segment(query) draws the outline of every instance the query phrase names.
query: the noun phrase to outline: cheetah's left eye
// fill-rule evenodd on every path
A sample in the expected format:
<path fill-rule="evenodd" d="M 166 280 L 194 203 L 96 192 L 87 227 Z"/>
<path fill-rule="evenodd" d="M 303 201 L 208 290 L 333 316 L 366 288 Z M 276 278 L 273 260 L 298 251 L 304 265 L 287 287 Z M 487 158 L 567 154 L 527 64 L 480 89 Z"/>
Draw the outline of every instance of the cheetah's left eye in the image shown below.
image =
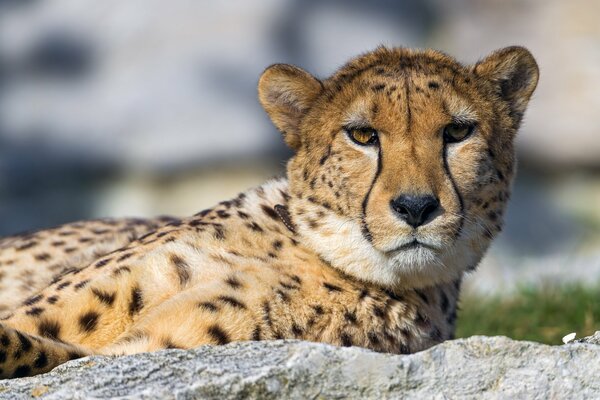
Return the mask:
<path fill-rule="evenodd" d="M 465 124 L 451 123 L 444 128 L 443 133 L 444 141 L 447 143 L 452 143 L 459 142 L 467 138 L 473 131 L 475 127 L 473 124 Z"/>
<path fill-rule="evenodd" d="M 378 140 L 377 130 L 376 132 L 373 128 L 347 128 L 346 130 L 350 138 L 356 143 L 364 146 L 377 144 Z"/>

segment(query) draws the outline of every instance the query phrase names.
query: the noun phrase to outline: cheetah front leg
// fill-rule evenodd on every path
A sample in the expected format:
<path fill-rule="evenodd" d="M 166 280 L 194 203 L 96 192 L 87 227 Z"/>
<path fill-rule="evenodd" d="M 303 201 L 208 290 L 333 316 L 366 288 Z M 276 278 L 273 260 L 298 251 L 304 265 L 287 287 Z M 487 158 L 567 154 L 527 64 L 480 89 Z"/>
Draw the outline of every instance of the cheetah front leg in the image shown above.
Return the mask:
<path fill-rule="evenodd" d="M 198 288 L 191 288 L 174 296 L 158 306 L 134 324 L 110 345 L 98 350 L 99 354 L 112 355 L 125 355 L 171 348 L 189 349 L 208 344 L 221 345 L 236 341 L 272 339 L 276 337 L 264 314 L 265 294 L 260 292 L 258 285 L 254 285 L 251 293 L 243 289 L 235 290 L 219 281 Z M 240 281 L 230 279 L 230 283 L 235 283 L 241 285 Z"/>
<path fill-rule="evenodd" d="M 91 352 L 78 346 L 66 343 L 62 343 L 35 335 L 25 333 L 0 324 L 0 379 L 15 378 L 35 375 L 47 372 L 59 365 L 70 360 L 83 357 L 91 354 Z"/>

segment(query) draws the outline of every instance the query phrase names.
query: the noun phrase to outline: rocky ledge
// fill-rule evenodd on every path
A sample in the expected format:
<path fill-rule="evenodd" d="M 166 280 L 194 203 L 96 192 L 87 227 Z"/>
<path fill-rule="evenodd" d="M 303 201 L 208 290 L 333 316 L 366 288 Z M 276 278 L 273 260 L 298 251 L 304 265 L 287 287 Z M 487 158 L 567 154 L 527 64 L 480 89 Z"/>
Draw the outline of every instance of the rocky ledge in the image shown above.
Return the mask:
<path fill-rule="evenodd" d="M 67 363 L 44 375 L 0 382 L 0 399 L 41 398 L 47 399 L 124 397 L 130 399 L 206 398 L 210 399 L 351 398 L 440 398 L 600 398 L 600 345 L 600 331 L 592 337 L 562 346 L 551 346 L 513 340 L 503 337 L 475 337 L 447 342 L 421 353 L 405 356 L 381 354 L 358 348 L 338 348 L 323 344 L 294 341 L 252 342 L 238 343 L 220 347 L 206 346 L 191 351 L 173 350 L 122 357 L 89 357 Z"/>

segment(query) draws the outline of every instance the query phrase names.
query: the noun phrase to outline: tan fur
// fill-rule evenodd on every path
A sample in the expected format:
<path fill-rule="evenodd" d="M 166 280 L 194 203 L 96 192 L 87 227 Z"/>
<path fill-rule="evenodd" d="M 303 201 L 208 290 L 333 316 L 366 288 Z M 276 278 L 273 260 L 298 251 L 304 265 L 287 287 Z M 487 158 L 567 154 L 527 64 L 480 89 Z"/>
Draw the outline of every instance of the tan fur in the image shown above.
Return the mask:
<path fill-rule="evenodd" d="M 91 354 L 127 354 L 168 348 L 191 348 L 205 344 L 224 344 L 232 341 L 295 338 L 346 346 L 355 345 L 386 352 L 407 353 L 422 350 L 453 336 L 461 274 L 476 267 L 494 235 L 499 231 L 514 172 L 513 139 L 537 80 L 537 68 L 531 55 L 523 48 L 508 48 L 493 54 L 474 66 L 465 67 L 440 52 L 381 48 L 350 61 L 330 78 L 320 81 L 295 66 L 275 65 L 266 70 L 259 82 L 259 99 L 296 154 L 289 162 L 287 178 L 273 181 L 184 220 L 89 222 L 0 241 L 0 309 L 11 309 L 0 326 L 0 377 L 13 377 L 42 373 L 71 358 Z M 429 222 L 413 229 L 391 212 L 390 200 L 403 193 L 434 193 L 441 201 L 441 211 Z M 461 118 L 477 121 L 474 134 L 461 143 L 444 144 L 440 132 L 448 123 Z M 344 127 L 355 123 L 366 124 L 378 131 L 380 141 L 377 147 L 361 147 L 349 139 Z M 404 250 L 400 249 L 414 238 L 428 245 Z"/>

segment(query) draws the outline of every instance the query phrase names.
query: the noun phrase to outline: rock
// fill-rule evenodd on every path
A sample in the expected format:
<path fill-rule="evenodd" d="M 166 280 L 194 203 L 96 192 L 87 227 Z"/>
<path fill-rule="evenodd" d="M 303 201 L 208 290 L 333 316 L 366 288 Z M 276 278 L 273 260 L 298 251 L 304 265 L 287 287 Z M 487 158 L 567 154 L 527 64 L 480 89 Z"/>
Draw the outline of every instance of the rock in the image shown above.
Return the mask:
<path fill-rule="evenodd" d="M 322 344 L 295 341 L 245 342 L 220 347 L 206 346 L 190 351 L 172 350 L 121 357 L 90 357 L 66 363 L 46 375 L 0 382 L 0 399 L 14 399 L 36 397 L 45 399 L 126 397 L 130 399 L 163 398 L 198 398 L 221 399 L 256 398 L 267 399 L 292 398 L 487 398 L 597 398 L 600 394 L 600 381 L 596 378 L 600 366 L 600 347 L 586 343 L 552 346 L 516 341 L 503 337 L 473 337 L 444 343 L 427 351 L 407 356 L 381 354 L 358 348 L 339 348 Z"/>
<path fill-rule="evenodd" d="M 596 331 L 594 335 L 583 338 L 575 341 L 577 343 L 588 343 L 600 345 L 600 331 Z"/>

